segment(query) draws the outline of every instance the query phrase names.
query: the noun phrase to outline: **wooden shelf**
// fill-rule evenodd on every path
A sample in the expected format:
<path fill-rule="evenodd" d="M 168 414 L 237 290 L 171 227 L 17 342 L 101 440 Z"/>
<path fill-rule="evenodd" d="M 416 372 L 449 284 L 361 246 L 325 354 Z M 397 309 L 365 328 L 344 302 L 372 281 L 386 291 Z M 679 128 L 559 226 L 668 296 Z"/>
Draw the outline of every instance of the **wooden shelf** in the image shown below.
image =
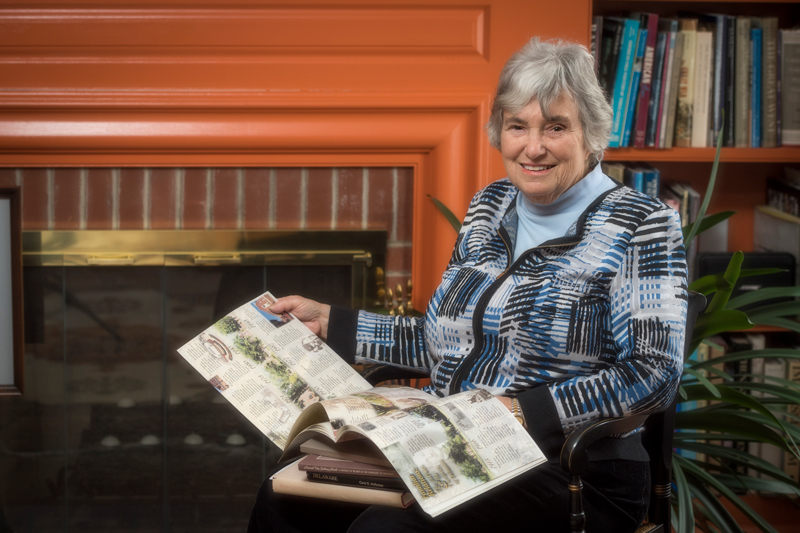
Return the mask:
<path fill-rule="evenodd" d="M 716 148 L 683 148 L 661 149 L 614 148 L 606 151 L 604 161 L 644 161 L 695 162 L 713 162 L 716 152 Z M 780 148 L 722 148 L 719 161 L 726 163 L 733 162 L 795 163 L 800 161 L 800 147 L 782 147 Z"/>

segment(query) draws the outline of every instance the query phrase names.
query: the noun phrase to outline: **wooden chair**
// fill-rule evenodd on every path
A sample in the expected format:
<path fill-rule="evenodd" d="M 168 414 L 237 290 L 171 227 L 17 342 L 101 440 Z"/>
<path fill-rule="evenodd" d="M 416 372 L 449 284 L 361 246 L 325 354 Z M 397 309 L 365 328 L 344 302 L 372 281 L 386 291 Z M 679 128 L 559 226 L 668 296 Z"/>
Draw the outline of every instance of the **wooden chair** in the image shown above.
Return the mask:
<path fill-rule="evenodd" d="M 571 533 L 584 533 L 585 517 L 583 510 L 581 477 L 589 468 L 588 449 L 601 438 L 630 431 L 642 425 L 645 427 L 642 437 L 643 444 L 650 457 L 651 477 L 651 494 L 647 521 L 638 528 L 636 533 L 669 533 L 671 529 L 670 518 L 671 492 L 672 438 L 677 400 L 677 394 L 674 402 L 664 411 L 654 414 L 601 420 L 588 423 L 573 432 L 568 438 L 563 446 L 560 460 L 562 468 L 572 476 L 569 486 L 571 500 L 570 519 Z M 691 292 L 689 298 L 684 357 L 688 360 L 691 335 L 697 317 L 706 305 L 706 298 L 701 294 Z"/>

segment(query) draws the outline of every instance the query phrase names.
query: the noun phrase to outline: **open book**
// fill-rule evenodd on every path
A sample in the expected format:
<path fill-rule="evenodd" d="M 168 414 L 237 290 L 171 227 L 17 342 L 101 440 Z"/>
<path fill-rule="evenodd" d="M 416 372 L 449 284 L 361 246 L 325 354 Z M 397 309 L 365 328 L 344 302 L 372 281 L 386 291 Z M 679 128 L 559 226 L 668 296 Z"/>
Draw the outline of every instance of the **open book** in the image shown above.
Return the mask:
<path fill-rule="evenodd" d="M 434 517 L 544 462 L 545 458 L 531 437 L 499 400 L 483 390 L 471 390 L 441 399 L 409 387 L 372 387 L 303 324 L 289 314 L 277 316 L 266 310 L 275 299 L 269 292 L 235 310 L 179 349 L 179 353 L 227 399 L 284 452 L 282 461 L 302 456 L 301 445 L 311 439 L 336 447 L 335 443 L 366 440 L 363 445 L 378 450 L 396 470 L 424 511 Z"/>

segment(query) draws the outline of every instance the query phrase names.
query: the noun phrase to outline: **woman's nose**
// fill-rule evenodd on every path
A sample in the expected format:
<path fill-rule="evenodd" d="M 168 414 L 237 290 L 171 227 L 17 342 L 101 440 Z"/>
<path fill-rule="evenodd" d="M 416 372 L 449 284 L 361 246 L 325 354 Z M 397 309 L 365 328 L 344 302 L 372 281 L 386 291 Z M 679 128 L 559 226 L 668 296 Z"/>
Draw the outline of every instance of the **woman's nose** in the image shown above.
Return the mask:
<path fill-rule="evenodd" d="M 534 132 L 529 135 L 528 141 L 525 147 L 525 153 L 529 158 L 533 159 L 542 155 L 546 152 L 546 149 L 541 136 Z"/>

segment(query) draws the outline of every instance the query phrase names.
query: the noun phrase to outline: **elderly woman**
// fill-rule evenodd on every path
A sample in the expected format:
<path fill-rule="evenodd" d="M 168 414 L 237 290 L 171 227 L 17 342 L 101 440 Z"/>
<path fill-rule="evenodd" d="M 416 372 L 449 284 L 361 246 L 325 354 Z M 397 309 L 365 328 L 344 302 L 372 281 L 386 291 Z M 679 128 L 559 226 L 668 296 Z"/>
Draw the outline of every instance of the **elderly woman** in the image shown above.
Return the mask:
<path fill-rule="evenodd" d="M 550 461 L 433 520 L 418 509 L 364 508 L 297 500 L 272 494 L 265 483 L 251 518 L 251 531 L 311 531 L 317 529 L 349 531 L 509 531 L 520 526 L 547 533 L 568 530 L 568 479 L 558 466 L 558 454 L 567 434 L 582 423 L 596 419 L 652 412 L 665 408 L 673 399 L 681 372 L 687 296 L 685 256 L 678 215 L 665 204 L 622 185 L 603 174 L 599 162 L 609 139 L 613 114 L 593 73 L 593 59 L 584 47 L 576 44 L 534 39 L 511 58 L 503 69 L 487 128 L 491 144 L 501 152 L 507 176 L 479 191 L 472 201 L 449 264 L 423 318 L 390 317 L 335 308 L 295 296 L 279 299 L 272 310 L 293 312 L 351 362 L 375 362 L 424 369 L 430 373 L 429 392 L 441 396 L 480 387 L 498 396 L 521 420 Z M 648 498 L 649 468 L 639 432 L 603 440 L 592 455 L 592 473 L 583 478 L 588 531 L 632 532 L 645 515 Z M 318 525 L 310 511 L 322 516 Z"/>

